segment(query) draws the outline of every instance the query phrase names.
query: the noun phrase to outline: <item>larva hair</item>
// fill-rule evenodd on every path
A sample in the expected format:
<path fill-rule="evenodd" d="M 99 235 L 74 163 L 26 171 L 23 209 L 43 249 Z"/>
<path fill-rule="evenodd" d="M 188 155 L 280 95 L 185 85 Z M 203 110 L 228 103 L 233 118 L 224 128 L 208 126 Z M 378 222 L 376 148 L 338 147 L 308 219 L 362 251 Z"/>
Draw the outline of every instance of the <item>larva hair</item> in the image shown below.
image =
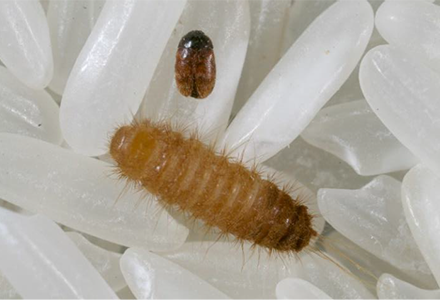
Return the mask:
<path fill-rule="evenodd" d="M 231 234 L 241 241 L 245 240 L 269 250 L 284 253 L 296 253 L 308 246 L 312 238 L 316 237 L 317 233 L 312 227 L 312 217 L 305 205 L 301 204 L 299 199 L 294 199 L 285 191 L 269 180 L 263 179 L 255 169 L 248 169 L 241 163 L 233 160 L 222 154 L 216 153 L 212 148 L 200 142 L 196 136 L 185 137 L 182 133 L 173 130 L 170 125 L 152 122 L 148 120 L 121 127 L 116 131 L 110 142 L 110 154 L 117 163 L 121 176 L 127 178 L 157 197 L 164 206 L 176 206 L 181 210 L 188 213 L 194 218 L 202 220 L 208 227 L 217 227 L 225 234 Z"/>

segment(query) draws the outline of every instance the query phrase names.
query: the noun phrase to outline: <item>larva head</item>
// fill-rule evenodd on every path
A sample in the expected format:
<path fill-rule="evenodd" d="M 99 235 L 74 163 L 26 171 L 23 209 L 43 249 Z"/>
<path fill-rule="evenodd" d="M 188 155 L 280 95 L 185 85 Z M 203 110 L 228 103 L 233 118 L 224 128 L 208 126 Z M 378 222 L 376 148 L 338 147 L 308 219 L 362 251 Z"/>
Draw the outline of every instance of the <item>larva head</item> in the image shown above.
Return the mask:
<path fill-rule="evenodd" d="M 118 129 L 111 140 L 110 147 L 110 153 L 112 157 L 117 163 L 120 169 L 124 175 L 133 180 L 140 179 L 143 172 L 143 166 L 145 166 L 152 154 L 156 144 L 156 140 L 150 127 L 139 125 L 133 126 L 124 126 Z"/>

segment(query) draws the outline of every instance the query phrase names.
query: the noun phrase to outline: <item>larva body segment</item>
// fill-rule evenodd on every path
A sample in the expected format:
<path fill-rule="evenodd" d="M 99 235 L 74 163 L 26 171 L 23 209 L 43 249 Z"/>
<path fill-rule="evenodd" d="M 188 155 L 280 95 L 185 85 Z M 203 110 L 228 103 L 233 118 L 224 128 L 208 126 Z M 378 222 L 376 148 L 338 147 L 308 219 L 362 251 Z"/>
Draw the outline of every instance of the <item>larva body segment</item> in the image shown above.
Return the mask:
<path fill-rule="evenodd" d="M 312 217 L 305 206 L 268 180 L 263 179 L 256 171 L 249 170 L 241 164 L 218 154 L 194 137 L 186 138 L 180 133 L 163 124 L 155 124 L 149 121 L 119 128 L 111 140 L 110 153 L 118 165 L 121 175 L 141 185 L 166 205 L 176 205 L 183 211 L 190 213 L 194 218 L 201 219 L 208 226 L 218 227 L 222 232 L 232 234 L 240 240 L 246 240 L 271 250 L 300 252 L 317 233 L 312 227 Z"/>

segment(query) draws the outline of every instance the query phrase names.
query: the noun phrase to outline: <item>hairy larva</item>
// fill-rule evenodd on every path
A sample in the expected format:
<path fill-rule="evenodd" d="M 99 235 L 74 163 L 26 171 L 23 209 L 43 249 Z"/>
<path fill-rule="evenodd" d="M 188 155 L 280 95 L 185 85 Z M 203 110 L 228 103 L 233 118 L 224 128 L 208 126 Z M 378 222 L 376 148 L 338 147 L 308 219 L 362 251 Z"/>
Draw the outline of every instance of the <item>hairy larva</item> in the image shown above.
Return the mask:
<path fill-rule="evenodd" d="M 164 206 L 176 206 L 196 219 L 201 219 L 209 227 L 216 227 L 226 234 L 231 234 L 240 240 L 247 240 L 270 251 L 275 250 L 279 252 L 298 252 L 306 247 L 317 233 L 312 227 L 312 218 L 306 206 L 301 204 L 298 199 L 292 199 L 288 193 L 269 180 L 264 179 L 254 170 L 249 170 L 239 162 L 235 162 L 223 155 L 217 153 L 193 136 L 187 138 L 181 133 L 173 130 L 169 125 L 146 121 L 121 127 L 115 133 L 110 144 L 110 154 L 117 163 L 121 175 L 141 186 L 157 197 Z"/>
<path fill-rule="evenodd" d="M 201 99 L 206 98 L 212 91 L 215 85 L 216 75 L 216 67 L 212 41 L 202 31 L 194 30 L 196 31 L 191 31 L 184 36 L 179 43 L 176 55 L 175 72 L 175 78 L 179 92 L 183 95 L 187 97 L 189 96 L 194 98 Z"/>

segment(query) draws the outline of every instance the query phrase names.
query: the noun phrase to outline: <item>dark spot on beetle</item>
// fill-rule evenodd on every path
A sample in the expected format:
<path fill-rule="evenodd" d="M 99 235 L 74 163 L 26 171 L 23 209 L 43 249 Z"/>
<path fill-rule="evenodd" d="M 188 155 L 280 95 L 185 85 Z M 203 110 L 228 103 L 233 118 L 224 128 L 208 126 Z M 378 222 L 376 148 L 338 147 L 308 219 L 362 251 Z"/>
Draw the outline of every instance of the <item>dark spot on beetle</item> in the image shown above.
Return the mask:
<path fill-rule="evenodd" d="M 212 41 L 201 31 L 195 30 L 189 32 L 180 40 L 176 54 L 175 73 L 175 77 L 178 89 L 181 94 L 187 97 L 189 96 L 198 99 L 206 98 L 212 91 L 215 85 L 216 75 L 216 67 Z"/>
<path fill-rule="evenodd" d="M 41 122 L 39 125 L 38 123 L 38 127 L 41 127 L 42 126 Z"/>

